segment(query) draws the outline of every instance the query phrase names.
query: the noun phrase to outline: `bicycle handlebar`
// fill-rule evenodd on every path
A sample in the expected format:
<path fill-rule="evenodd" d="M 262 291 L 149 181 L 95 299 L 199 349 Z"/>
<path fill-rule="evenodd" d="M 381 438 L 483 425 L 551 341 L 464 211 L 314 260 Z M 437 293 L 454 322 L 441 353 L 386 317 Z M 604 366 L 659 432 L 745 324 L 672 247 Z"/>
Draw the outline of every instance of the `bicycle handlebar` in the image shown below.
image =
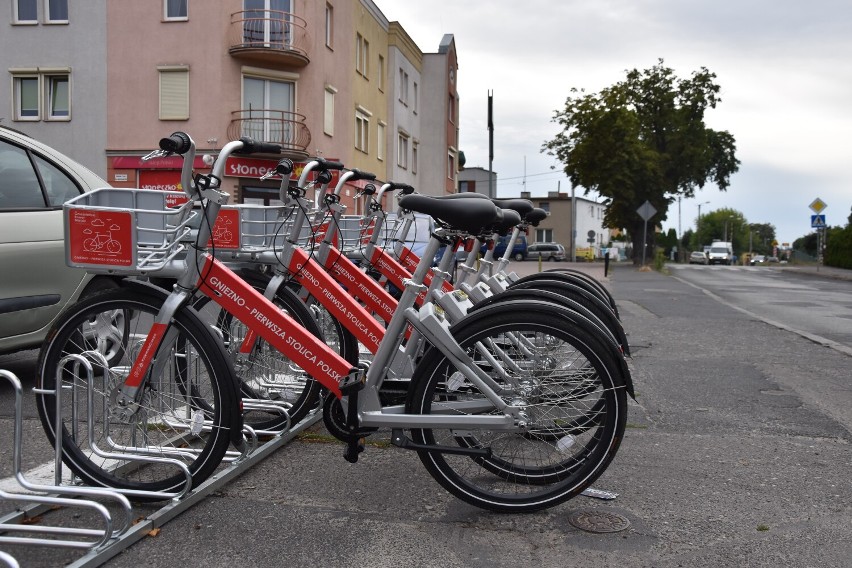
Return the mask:
<path fill-rule="evenodd" d="M 188 134 L 178 131 L 166 138 L 162 138 L 159 142 L 159 148 L 165 152 L 182 155 L 189 151 L 192 141 Z"/>
<path fill-rule="evenodd" d="M 243 136 L 239 140 L 243 145 L 242 147 L 234 151 L 234 153 L 241 154 L 265 153 L 272 154 L 280 154 L 282 149 L 282 145 L 256 141 L 249 137 Z"/>

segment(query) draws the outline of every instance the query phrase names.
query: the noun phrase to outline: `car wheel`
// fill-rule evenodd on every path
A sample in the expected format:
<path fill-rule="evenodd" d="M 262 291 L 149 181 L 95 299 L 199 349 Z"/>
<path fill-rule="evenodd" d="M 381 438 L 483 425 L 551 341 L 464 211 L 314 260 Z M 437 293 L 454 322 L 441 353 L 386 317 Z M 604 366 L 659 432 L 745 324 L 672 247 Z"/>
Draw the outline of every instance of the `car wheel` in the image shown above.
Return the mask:
<path fill-rule="evenodd" d="M 523 261 L 524 259 L 524 255 L 521 253 L 516 253 L 513 258 L 517 261 Z"/>
<path fill-rule="evenodd" d="M 83 323 L 81 331 L 85 344 L 96 346 L 97 351 L 103 355 L 111 367 L 118 365 L 125 354 L 128 343 L 130 320 L 133 312 L 126 310 L 118 310 L 100 314 Z M 81 295 L 80 299 L 86 298 L 107 290 L 113 289 L 120 286 L 114 280 L 107 278 L 96 278 L 89 284 Z"/>

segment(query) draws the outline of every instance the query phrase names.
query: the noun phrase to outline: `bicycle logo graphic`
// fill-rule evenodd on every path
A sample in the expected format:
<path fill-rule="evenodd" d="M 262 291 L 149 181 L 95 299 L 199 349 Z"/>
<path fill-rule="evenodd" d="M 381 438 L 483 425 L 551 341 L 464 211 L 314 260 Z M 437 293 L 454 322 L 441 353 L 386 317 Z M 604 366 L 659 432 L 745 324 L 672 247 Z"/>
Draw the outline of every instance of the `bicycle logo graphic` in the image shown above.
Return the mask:
<path fill-rule="evenodd" d="M 98 227 L 97 232 L 93 231 L 91 228 L 87 228 L 82 231 L 84 235 L 91 235 L 83 241 L 83 250 L 87 252 L 95 252 L 115 254 L 119 254 L 122 250 L 121 243 L 112 236 L 112 231 L 118 231 L 122 228 L 116 224 L 110 225 L 108 229 L 99 229 L 105 226 L 102 220 L 96 219 L 90 224 L 94 227 Z"/>
<path fill-rule="evenodd" d="M 232 220 L 224 218 L 220 221 L 223 226 L 220 226 L 220 223 L 217 223 L 214 227 L 213 233 L 212 237 L 215 242 L 220 242 L 229 243 L 234 235 L 227 226 L 228 225 L 232 224 Z"/>

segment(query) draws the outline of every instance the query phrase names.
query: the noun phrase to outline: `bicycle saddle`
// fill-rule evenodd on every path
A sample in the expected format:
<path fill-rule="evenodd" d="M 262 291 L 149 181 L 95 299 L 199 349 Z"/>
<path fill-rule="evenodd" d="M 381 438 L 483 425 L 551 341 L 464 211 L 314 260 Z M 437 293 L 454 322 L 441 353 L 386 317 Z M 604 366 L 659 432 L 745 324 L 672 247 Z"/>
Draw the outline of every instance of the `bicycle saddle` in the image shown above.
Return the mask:
<path fill-rule="evenodd" d="M 504 212 L 487 199 L 445 199 L 417 194 L 410 194 L 399 199 L 399 206 L 410 211 L 426 214 L 452 228 L 474 234 L 478 234 L 484 229 L 501 220 Z"/>

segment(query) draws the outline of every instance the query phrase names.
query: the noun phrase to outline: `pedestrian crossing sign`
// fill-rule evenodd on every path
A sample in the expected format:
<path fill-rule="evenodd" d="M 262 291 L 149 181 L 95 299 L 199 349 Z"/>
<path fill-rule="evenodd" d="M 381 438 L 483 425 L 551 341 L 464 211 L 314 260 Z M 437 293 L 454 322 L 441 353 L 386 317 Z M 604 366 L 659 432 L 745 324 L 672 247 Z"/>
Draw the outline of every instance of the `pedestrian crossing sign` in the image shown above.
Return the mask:
<path fill-rule="evenodd" d="M 826 226 L 825 221 L 825 215 L 811 215 L 811 228 L 823 228 Z"/>

